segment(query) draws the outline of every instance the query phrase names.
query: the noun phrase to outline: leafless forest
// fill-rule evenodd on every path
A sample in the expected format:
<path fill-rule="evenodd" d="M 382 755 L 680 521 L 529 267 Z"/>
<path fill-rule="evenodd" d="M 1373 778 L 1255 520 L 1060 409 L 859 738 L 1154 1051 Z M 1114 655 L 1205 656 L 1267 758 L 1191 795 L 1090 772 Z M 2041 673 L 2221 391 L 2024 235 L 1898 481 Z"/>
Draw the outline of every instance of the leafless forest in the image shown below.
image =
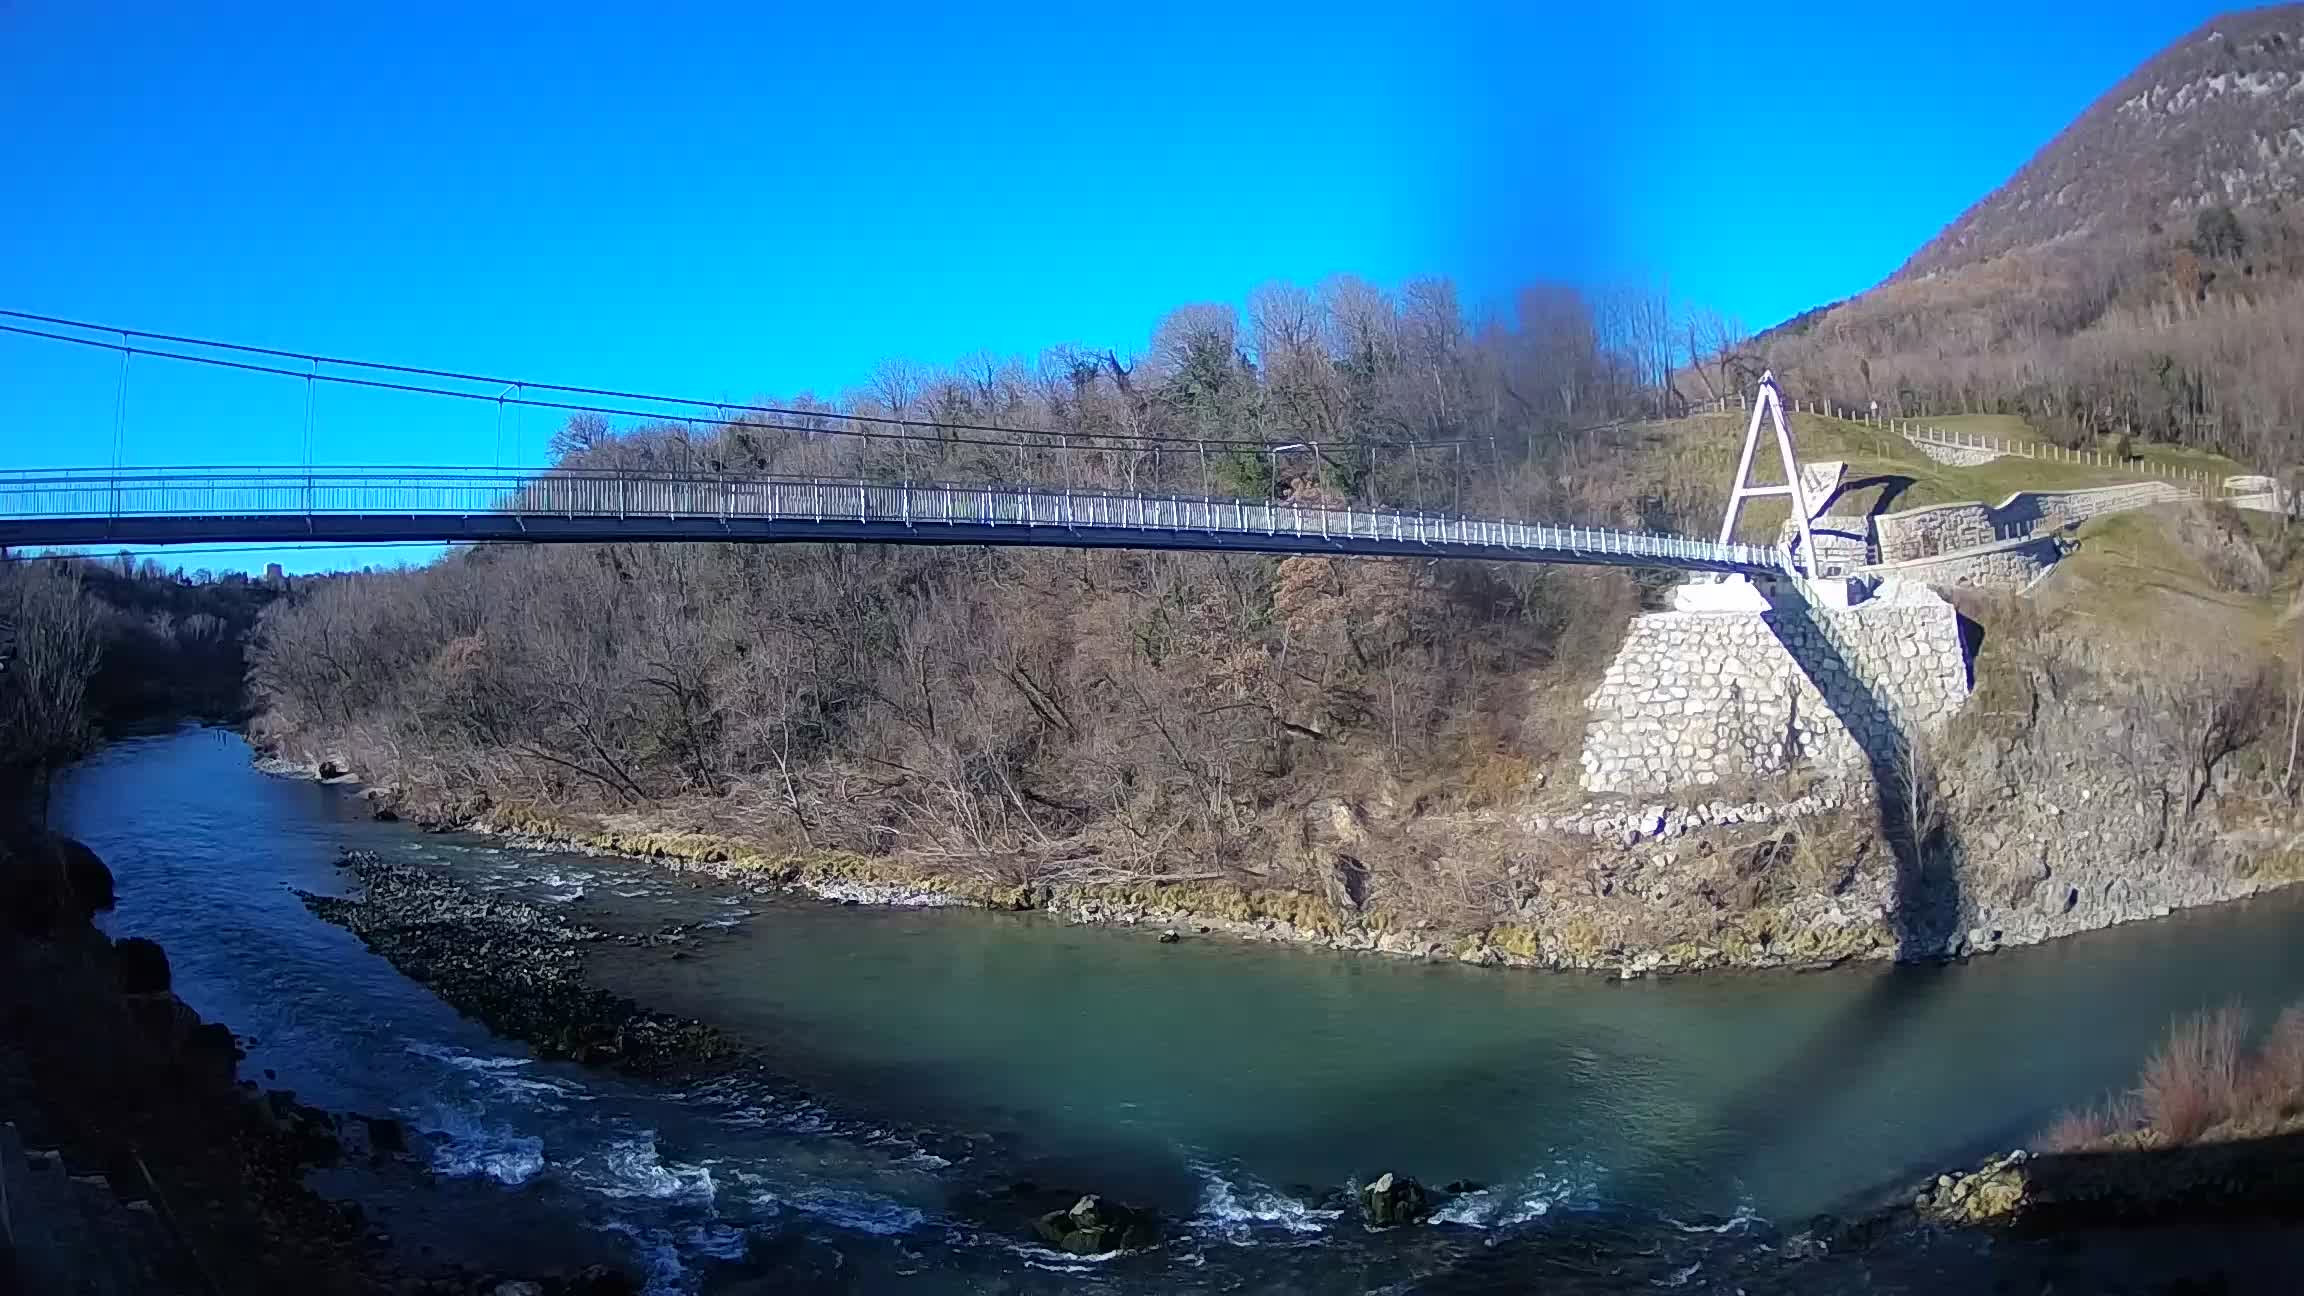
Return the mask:
<path fill-rule="evenodd" d="M 0 562 L 0 744 L 0 786 L 78 756 L 104 731 L 188 715 L 225 719 L 242 713 L 245 640 L 272 591 L 237 574 L 221 579 L 161 569 L 153 560 L 99 562 L 23 558 Z"/>
<path fill-rule="evenodd" d="M 1573 771 L 1585 691 L 1642 595 L 1626 572 L 1391 561 L 957 549 L 611 545 L 467 550 L 426 568 L 317 581 L 275 607 L 260 626 L 250 676 L 267 738 L 310 755 L 339 754 L 372 778 L 449 809 L 648 810 L 786 848 L 892 853 L 996 872 L 1080 877 L 1285 872 L 1308 839 L 1353 835 L 1351 807 L 1379 806 L 1395 819 L 1516 799 Z M 1161 323 L 1141 358 L 1057 348 L 1031 363 L 980 358 L 946 371 L 893 363 L 841 400 L 790 399 L 821 419 L 617 427 L 578 417 L 557 440 L 561 464 L 971 480 L 1032 479 L 1150 490 L 1371 498 L 1390 504 L 1701 530 L 1716 516 L 1718 483 L 1673 485 L 1637 464 L 1637 440 L 1608 429 L 1763 363 L 1814 389 L 1882 389 L 1909 407 L 1999 410 L 2282 453 L 2264 410 L 2297 399 L 2282 377 L 2299 353 L 2250 340 L 2239 320 L 2295 317 L 2304 297 L 2286 283 L 2247 290 L 2173 281 L 2159 268 L 2053 280 L 2068 293 L 1998 287 L 1962 308 L 1893 314 L 1866 301 L 1758 340 L 1650 295 L 1531 290 L 1511 321 L 1468 321 L 1445 283 L 1413 283 L 1394 296 L 1357 281 L 1259 291 L 1246 309 L 1188 306 Z M 846 435 L 857 412 L 925 421 L 927 440 L 867 440 Z M 2169 261 L 2245 285 L 2271 276 L 2177 249 Z M 2136 375 L 2148 369 L 2174 393 L 2148 405 Z M 2151 345 L 2201 362 L 2131 363 Z M 1926 282 L 1883 289 L 1894 298 L 1949 290 Z M 2126 410 L 2135 420 L 2108 426 L 2079 411 Z"/>
<path fill-rule="evenodd" d="M 1534 763 L 1574 757 L 1581 711 L 1551 676 L 1599 661 L 1639 597 L 1625 572 L 1326 559 L 876 547 L 603 546 L 465 551 L 423 570 L 321 581 L 264 621 L 251 677 L 270 738 L 329 751 L 431 800 L 616 810 L 675 801 L 695 818 L 793 849 L 834 848 L 1080 877 L 1267 868 L 1315 801 L 1493 797 L 1523 786 Z M 821 424 L 613 427 L 579 418 L 558 439 L 562 464 L 976 480 L 1021 478 L 1164 491 L 1370 497 L 1391 504 L 1674 525 L 1696 521 L 1625 472 L 1602 420 L 1656 411 L 1677 345 L 1661 299 L 1533 291 L 1510 326 L 1468 323 L 1445 283 L 1413 283 L 1396 297 L 1344 279 L 1317 291 L 1260 291 L 1246 312 L 1190 306 L 1164 320 L 1141 359 L 1057 349 L 1031 364 L 983 360 L 942 372 L 895 364 L 826 409 Z M 929 439 L 897 442 L 838 435 L 854 412 L 926 420 Z M 983 428 L 1035 429 L 1052 435 L 987 436 Z"/>
<path fill-rule="evenodd" d="M 1771 364 L 1792 389 L 1857 406 L 1877 399 L 1883 411 L 1906 417 L 1982 412 L 2022 415 L 2069 445 L 2117 435 L 2202 446 L 2268 469 L 2285 469 L 2304 455 L 2304 225 L 2275 207 L 2239 212 L 2207 206 L 2188 223 L 2154 225 L 2143 232 L 2061 240 L 1927 276 L 1899 278 L 1850 301 L 1812 312 L 1749 342 L 1711 316 L 1699 316 L 1689 338 L 1700 361 L 1681 376 L 1682 389 L 1702 394 Z"/>

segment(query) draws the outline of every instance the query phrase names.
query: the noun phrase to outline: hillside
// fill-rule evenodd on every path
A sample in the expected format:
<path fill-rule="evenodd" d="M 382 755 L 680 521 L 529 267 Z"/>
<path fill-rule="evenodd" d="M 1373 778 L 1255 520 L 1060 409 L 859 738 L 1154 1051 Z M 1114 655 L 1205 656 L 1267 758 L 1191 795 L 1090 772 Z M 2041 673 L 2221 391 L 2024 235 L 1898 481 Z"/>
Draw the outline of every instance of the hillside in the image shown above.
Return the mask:
<path fill-rule="evenodd" d="M 2005 184 L 1976 204 L 1915 254 L 1893 278 L 1905 280 L 1952 272 L 2006 253 L 2075 238 L 2150 232 L 2153 225 L 2190 230 L 2198 212 L 2213 205 L 2260 207 L 2303 193 L 2304 189 L 2304 4 L 2223 14 L 2184 37 L 2108 90 Z"/>
<path fill-rule="evenodd" d="M 1685 388 L 1702 395 L 1767 366 L 1796 394 L 1880 407 L 1898 417 L 2015 416 L 2067 447 L 2110 435 L 2210 449 L 2264 471 L 2281 471 L 2304 456 L 2304 365 L 2304 222 L 2304 42 L 2304 5 L 2234 13 L 2207 24 L 2126 76 L 2005 183 L 1949 225 L 1885 282 L 1849 300 L 1808 311 L 1744 344 L 1707 348 Z"/>

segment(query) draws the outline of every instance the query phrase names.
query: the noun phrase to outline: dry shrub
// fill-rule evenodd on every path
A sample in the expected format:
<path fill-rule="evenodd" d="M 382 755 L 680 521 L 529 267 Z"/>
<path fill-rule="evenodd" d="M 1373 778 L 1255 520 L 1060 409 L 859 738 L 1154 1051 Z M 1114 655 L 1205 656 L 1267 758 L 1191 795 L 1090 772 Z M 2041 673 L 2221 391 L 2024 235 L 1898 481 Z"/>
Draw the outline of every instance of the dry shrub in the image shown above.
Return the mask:
<path fill-rule="evenodd" d="M 2108 1101 L 2065 1111 L 2034 1140 L 2037 1150 L 2046 1153 L 2075 1153 L 2098 1148 L 2130 1123 L 2117 1103 Z"/>
<path fill-rule="evenodd" d="M 1462 803 L 1468 807 L 1483 808 L 1513 803 L 1525 795 L 1533 779 L 1533 764 L 1525 755 L 1509 752 L 1491 752 L 1477 759 L 1464 775 L 1460 791 Z"/>
<path fill-rule="evenodd" d="M 2290 1006 L 2276 1021 L 2258 1047 L 2248 1071 L 2247 1095 L 2252 1111 L 2263 1115 L 2288 1116 L 2304 1108 L 2304 1002 Z"/>
<path fill-rule="evenodd" d="M 2281 1015 L 2252 1052 L 2240 1047 L 2247 1028 L 2246 1015 L 2236 1006 L 2179 1019 L 2147 1063 L 2137 1088 L 2128 1096 L 2065 1112 L 2035 1139 L 2041 1152 L 2097 1151 L 2116 1134 L 2140 1125 L 2150 1128 L 2164 1145 L 2193 1141 L 2219 1124 L 2232 1121 L 2272 1123 L 2304 1113 L 2304 1002 L 2298 1002 Z"/>
<path fill-rule="evenodd" d="M 2242 1040 L 2246 1026 L 2245 1016 L 2235 1005 L 2212 1012 L 2196 1014 L 2178 1021 L 2144 1068 L 2135 1094 L 2144 1119 L 2164 1143 L 2186 1143 L 2235 1113 L 2240 1090 Z"/>
<path fill-rule="evenodd" d="M 2228 592 L 2259 594 L 2271 586 L 2271 572 L 2269 563 L 2236 510 L 2220 503 L 2200 508 L 2187 508 L 2176 514 L 2175 537 L 2181 549 L 2194 559 L 2215 588 Z"/>
<path fill-rule="evenodd" d="M 1728 891 L 1739 911 L 1790 903 L 1810 897 L 1836 895 L 1846 888 L 1873 848 L 1874 832 L 1861 813 L 1844 810 L 1841 814 L 1814 817 L 1797 826 L 1776 829 L 1748 843 L 1730 848 L 1720 857 L 1727 862 L 1731 878 Z"/>

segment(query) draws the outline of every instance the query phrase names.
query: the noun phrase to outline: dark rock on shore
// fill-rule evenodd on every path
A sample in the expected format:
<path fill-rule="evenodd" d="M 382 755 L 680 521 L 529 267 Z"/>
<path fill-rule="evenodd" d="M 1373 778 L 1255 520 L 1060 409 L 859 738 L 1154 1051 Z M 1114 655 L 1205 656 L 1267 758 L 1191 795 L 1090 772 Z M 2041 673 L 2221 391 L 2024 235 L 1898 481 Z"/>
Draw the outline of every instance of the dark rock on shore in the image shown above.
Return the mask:
<path fill-rule="evenodd" d="M 0 1291 L 20 1276 L 30 1289 L 187 1296 L 293 1291 L 319 1296 L 391 1296 L 476 1291 L 479 1275 L 433 1264 L 410 1267 L 395 1258 L 355 1205 L 324 1200 L 303 1182 L 307 1170 L 405 1144 L 396 1121 L 333 1115 L 238 1078 L 240 1045 L 228 1027 L 208 1022 L 171 992 L 167 953 L 148 939 L 110 940 L 86 921 L 90 909 L 113 898 L 109 873 L 87 848 L 28 830 L 0 835 L 0 891 L 10 919 L 37 918 L 34 932 L 18 921 L 0 922 L 0 1119 L 14 1124 L 36 1173 L 66 1176 L 77 1203 L 72 1217 L 39 1214 L 39 1198 L 16 1205 L 19 1237 L 39 1236 L 40 1246 L 16 1257 L 31 1270 L 17 1275 L 0 1254 Z M 637 1289 L 624 1275 L 602 1272 L 544 1279 L 541 1292 L 625 1294 Z"/>
<path fill-rule="evenodd" d="M 1056 1249 L 1072 1254 L 1093 1255 L 1152 1246 L 1158 1239 L 1157 1219 L 1150 1211 L 1110 1202 L 1092 1194 L 1082 1196 L 1068 1209 L 1049 1212 L 1036 1218 L 1033 1231 L 1041 1240 Z"/>
<path fill-rule="evenodd" d="M 115 950 L 121 989 L 124 994 L 150 994 L 170 991 L 172 983 L 171 969 L 166 954 L 158 944 L 147 939 L 131 937 L 115 942 Z"/>
<path fill-rule="evenodd" d="M 582 971 L 582 946 L 607 937 L 521 902 L 483 895 L 438 874 L 349 851 L 342 862 L 364 886 L 359 900 L 300 894 L 307 906 L 325 920 L 347 928 L 409 976 L 430 986 L 442 999 L 500 1034 L 525 1040 L 545 1055 L 652 1076 L 724 1059 L 733 1051 L 716 1030 L 695 1021 L 648 1011 L 632 1001 L 586 984 Z"/>
<path fill-rule="evenodd" d="M 51 839 L 68 890 L 77 903 L 85 905 L 89 912 L 109 911 L 114 907 L 116 898 L 114 877 L 106 864 L 88 847 L 77 840 L 59 835 Z"/>
<path fill-rule="evenodd" d="M 19 830 L 0 839 L 0 927 L 30 936 L 43 936 L 83 923 L 95 913 L 110 910 L 115 904 L 114 880 L 107 866 L 86 846 L 68 837 L 32 830 Z"/>

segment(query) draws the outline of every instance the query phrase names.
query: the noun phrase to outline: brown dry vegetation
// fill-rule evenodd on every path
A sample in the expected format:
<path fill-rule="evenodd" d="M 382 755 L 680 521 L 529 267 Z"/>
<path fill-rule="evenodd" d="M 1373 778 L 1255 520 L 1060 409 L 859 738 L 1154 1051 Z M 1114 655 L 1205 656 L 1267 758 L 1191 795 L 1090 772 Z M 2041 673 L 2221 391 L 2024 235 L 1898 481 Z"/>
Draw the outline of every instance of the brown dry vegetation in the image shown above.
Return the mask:
<path fill-rule="evenodd" d="M 264 621 L 250 675 L 266 738 L 288 749 L 328 754 L 446 814 L 636 814 L 772 852 L 847 852 L 1012 883 L 1220 879 L 1412 912 L 1493 913 L 1501 864 L 1445 859 L 1408 844 L 1419 818 L 1515 803 L 1575 762 L 1583 697 L 1641 599 L 1642 581 L 1626 571 L 1388 560 L 850 546 L 600 546 L 471 548 L 421 570 L 311 582 Z M 1344 280 L 1318 294 L 1279 288 L 1256 294 L 1246 326 L 1219 307 L 1190 307 L 1163 323 L 1142 363 L 1059 350 L 1036 365 L 986 363 L 943 374 L 894 365 L 840 409 L 1065 432 L 1068 450 L 874 443 L 740 422 L 711 427 L 571 425 L 559 442 L 565 464 L 962 480 L 1017 475 L 1129 489 L 1277 493 L 1683 529 L 1701 522 L 1619 467 L 1618 435 L 1593 419 L 1650 409 L 1664 373 L 1661 304 L 1532 292 L 1513 327 L 1473 328 L 1442 283 L 1412 284 L 1397 300 Z M 1218 433 L 1311 447 L 1284 455 L 1201 453 L 1140 439 Z"/>
<path fill-rule="evenodd" d="M 2235 1005 L 2174 1021 L 2166 1038 L 2144 1064 L 2133 1090 L 2063 1114 L 2035 1140 L 2042 1151 L 2068 1153 L 2139 1147 L 2162 1147 L 2222 1139 L 2262 1136 L 2295 1128 L 2304 1114 L 2304 1003 L 2290 1006 L 2250 1048 L 2248 1017 Z"/>
<path fill-rule="evenodd" d="M 1888 281 L 1863 295 L 1808 312 L 1750 342 L 1712 316 L 1690 331 L 1684 389 L 1709 393 L 1771 365 L 1795 393 L 1909 418 L 2014 415 L 2069 446 L 2101 437 L 2098 448 L 2122 452 L 2151 439 L 2209 448 L 2269 470 L 2304 459 L 2304 221 L 2293 201 L 2304 181 L 2304 139 L 2294 134 L 2294 87 L 2304 83 L 2304 6 L 2286 5 L 2220 15 L 2170 45 L 2109 89 L 2005 183 L 1953 221 Z"/>
<path fill-rule="evenodd" d="M 266 617 L 252 659 L 261 738 L 288 753 L 344 761 L 420 814 L 631 834 L 673 831 L 748 854 L 860 857 L 985 888 L 1168 883 L 1228 887 L 1313 926 L 1401 919 L 1471 933 L 1529 921 L 1579 949 L 1790 939 L 1770 908 L 1867 887 L 1885 854 L 1841 827 L 1722 844 L 1656 873 L 1596 873 L 1590 855 L 1513 830 L 1514 810 L 1575 800 L 1586 696 L 1653 582 L 1626 571 L 1384 560 L 881 547 L 607 546 L 467 549 L 425 569 L 310 582 Z M 1261 293 L 1247 335 L 1223 312 L 1200 307 L 1169 320 L 1142 365 L 1053 355 L 1040 370 L 992 365 L 943 376 L 907 368 L 840 407 L 1069 431 L 1071 453 L 1021 452 L 1023 469 L 1091 484 L 1197 491 L 1202 458 L 1132 437 L 1252 428 L 1282 444 L 1319 442 L 1272 482 L 1273 457 L 1221 457 L 1204 469 L 1214 489 L 1447 506 L 1461 489 L 1435 442 L 1467 446 L 1466 507 L 1682 530 L 1710 523 L 1741 427 L 1721 418 L 1589 426 L 1582 419 L 1650 408 L 1634 312 L 1535 294 L 1514 329 L 1465 327 L 1433 286 L 1400 300 L 1334 286 L 1324 295 Z M 2249 629 L 2170 672 L 2139 617 L 2108 634 L 2087 619 L 2111 606 L 1977 598 L 1964 610 L 1987 627 L 1979 703 L 1940 753 L 1959 777 L 1926 780 L 1927 822 L 1984 814 L 2070 777 L 2075 753 L 2118 774 L 2167 826 L 2206 818 L 2224 793 L 2291 798 L 2301 779 L 2281 758 L 2293 733 L 2257 721 L 2264 698 L 2304 710 L 2304 676 L 2288 679 L 2265 606 L 2293 581 L 2279 539 L 2208 515 L 2135 538 L 2112 518 L 2085 532 L 2072 579 L 2132 591 L 2110 555 L 2149 555 L 2184 598 L 2205 597 Z M 1019 456 L 979 445 L 892 447 L 747 424 L 613 428 L 578 421 L 560 442 L 567 463 L 884 476 L 996 476 Z M 1995 467 L 1948 470 L 1875 430 L 1802 416 L 1801 436 L 1862 472 L 1910 477 L 1912 497 L 1977 498 L 2001 484 Z M 1972 893 L 2014 904 L 2040 885 L 2029 856 L 1978 848 L 1966 857 Z"/>
<path fill-rule="evenodd" d="M 1986 413 L 2018 415 L 2066 446 L 2164 441 L 2212 450 L 2269 470 L 2297 462 L 2304 404 L 2304 225 L 2295 216 L 2250 212 L 2241 218 L 2248 233 L 2243 248 L 2202 259 L 2187 231 L 2100 238 L 2016 252 L 1936 278 L 1893 282 L 1766 335 L 1737 352 L 1744 366 L 1771 365 L 1794 391 L 1859 406 L 1876 398 L 1884 413 L 1907 418 Z"/>
<path fill-rule="evenodd" d="M 0 786 L 45 770 L 83 753 L 100 732 L 157 716 L 179 714 L 236 715 L 242 697 L 243 640 L 272 592 L 240 575 L 221 580 L 166 571 L 149 560 L 140 565 L 124 556 L 112 563 L 41 560 L 0 561 Z"/>

